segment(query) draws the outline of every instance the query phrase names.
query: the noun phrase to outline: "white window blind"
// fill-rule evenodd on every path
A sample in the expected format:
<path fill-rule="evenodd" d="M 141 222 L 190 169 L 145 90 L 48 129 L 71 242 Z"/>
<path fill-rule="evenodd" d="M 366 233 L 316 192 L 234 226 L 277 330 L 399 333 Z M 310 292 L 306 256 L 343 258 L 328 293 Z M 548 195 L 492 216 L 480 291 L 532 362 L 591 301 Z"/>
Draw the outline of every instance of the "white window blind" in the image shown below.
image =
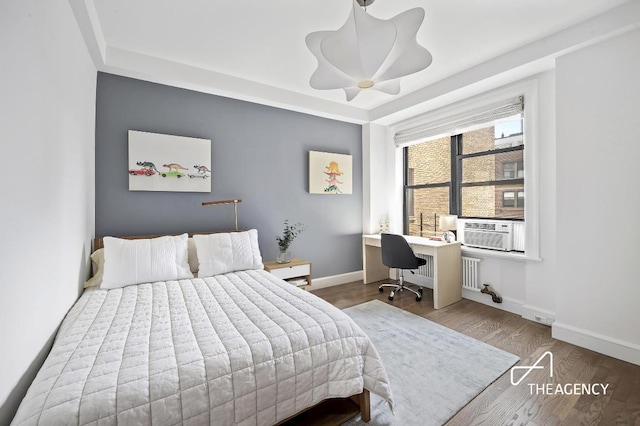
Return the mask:
<path fill-rule="evenodd" d="M 474 109 L 464 112 L 437 119 L 429 120 L 430 113 L 411 121 L 415 122 L 421 120 L 420 124 L 397 131 L 394 137 L 395 144 L 398 146 L 405 145 L 415 142 L 424 142 L 430 139 L 458 134 L 468 130 L 475 126 L 496 120 L 509 117 L 523 112 L 524 106 L 524 96 L 519 97 L 506 100 Z"/>

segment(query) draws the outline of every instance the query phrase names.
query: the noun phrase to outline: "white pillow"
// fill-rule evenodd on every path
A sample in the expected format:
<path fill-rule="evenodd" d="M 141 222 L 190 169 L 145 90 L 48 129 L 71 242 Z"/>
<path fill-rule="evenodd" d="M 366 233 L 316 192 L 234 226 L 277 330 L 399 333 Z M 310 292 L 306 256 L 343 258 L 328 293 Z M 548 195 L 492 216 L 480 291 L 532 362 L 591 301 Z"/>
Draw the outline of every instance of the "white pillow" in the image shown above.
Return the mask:
<path fill-rule="evenodd" d="M 84 283 L 84 289 L 92 286 L 100 286 L 102 282 L 103 275 L 104 269 L 104 249 L 100 248 L 92 253 L 90 257 L 92 262 L 92 277 Z"/>
<path fill-rule="evenodd" d="M 257 230 L 253 229 L 249 231 L 225 233 L 219 233 L 207 235 L 194 235 L 193 238 L 196 246 L 199 263 L 198 277 L 204 277 L 213 276 L 235 271 L 248 270 L 263 269 L 262 259 L 259 248 Z"/>
<path fill-rule="evenodd" d="M 186 233 L 179 236 L 166 236 L 150 239 L 129 240 L 107 237 L 103 238 L 104 248 L 104 270 L 102 283 L 100 288 L 104 289 L 117 288 L 135 284 L 193 278 L 188 262 L 188 236 Z"/>

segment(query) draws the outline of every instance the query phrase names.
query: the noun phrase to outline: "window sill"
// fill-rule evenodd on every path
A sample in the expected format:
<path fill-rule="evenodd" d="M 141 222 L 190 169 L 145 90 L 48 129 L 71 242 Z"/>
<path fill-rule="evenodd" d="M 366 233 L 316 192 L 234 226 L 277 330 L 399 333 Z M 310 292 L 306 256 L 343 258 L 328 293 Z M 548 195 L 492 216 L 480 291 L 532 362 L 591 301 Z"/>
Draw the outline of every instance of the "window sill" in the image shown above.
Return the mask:
<path fill-rule="evenodd" d="M 461 249 L 463 255 L 474 255 L 488 257 L 493 257 L 511 260 L 520 261 L 532 261 L 539 262 L 543 260 L 542 258 L 538 257 L 527 256 L 525 253 L 515 252 L 507 252 L 488 249 L 479 248 L 475 247 L 467 247 L 463 245 Z"/>

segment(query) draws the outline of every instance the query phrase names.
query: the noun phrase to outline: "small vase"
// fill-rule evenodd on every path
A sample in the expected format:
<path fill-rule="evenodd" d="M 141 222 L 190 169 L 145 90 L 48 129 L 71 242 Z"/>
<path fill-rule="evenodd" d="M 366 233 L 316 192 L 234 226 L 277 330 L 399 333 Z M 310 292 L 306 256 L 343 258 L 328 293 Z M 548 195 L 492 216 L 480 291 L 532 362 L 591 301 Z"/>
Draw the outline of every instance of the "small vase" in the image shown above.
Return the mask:
<path fill-rule="evenodd" d="M 291 262 L 291 255 L 290 251 L 286 250 L 282 251 L 279 251 L 279 252 L 276 258 L 276 262 L 282 264 Z"/>

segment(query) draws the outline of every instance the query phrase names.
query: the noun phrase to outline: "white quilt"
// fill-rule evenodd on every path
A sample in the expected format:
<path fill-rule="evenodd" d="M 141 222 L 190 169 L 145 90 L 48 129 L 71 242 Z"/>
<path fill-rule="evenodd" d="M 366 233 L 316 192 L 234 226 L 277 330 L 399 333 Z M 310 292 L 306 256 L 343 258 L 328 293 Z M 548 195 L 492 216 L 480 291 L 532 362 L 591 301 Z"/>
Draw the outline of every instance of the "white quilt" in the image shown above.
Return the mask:
<path fill-rule="evenodd" d="M 135 425 L 204 425 L 272 425 L 327 398 L 344 397 L 360 393 L 363 387 L 391 402 L 391 394 L 386 373 L 375 349 L 365 334 L 346 314 L 319 298 L 284 282 L 264 271 L 245 271 L 209 278 L 143 284 L 108 290 L 88 288 L 63 321 L 52 350 L 18 410 L 12 424 Z"/>

